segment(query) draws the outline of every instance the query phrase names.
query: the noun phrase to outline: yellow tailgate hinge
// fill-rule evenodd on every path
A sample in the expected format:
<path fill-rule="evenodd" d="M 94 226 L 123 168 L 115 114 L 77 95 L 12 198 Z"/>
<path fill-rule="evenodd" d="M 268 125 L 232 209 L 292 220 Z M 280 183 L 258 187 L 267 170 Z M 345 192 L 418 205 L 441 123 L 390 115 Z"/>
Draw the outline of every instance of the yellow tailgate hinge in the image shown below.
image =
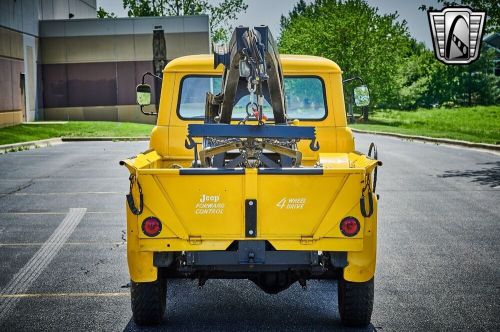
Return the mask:
<path fill-rule="evenodd" d="M 313 237 L 311 236 L 301 236 L 301 244 L 304 245 L 312 245 L 313 243 Z"/>
<path fill-rule="evenodd" d="M 202 242 L 201 236 L 190 236 L 189 239 L 189 243 L 192 245 L 200 245 Z"/>

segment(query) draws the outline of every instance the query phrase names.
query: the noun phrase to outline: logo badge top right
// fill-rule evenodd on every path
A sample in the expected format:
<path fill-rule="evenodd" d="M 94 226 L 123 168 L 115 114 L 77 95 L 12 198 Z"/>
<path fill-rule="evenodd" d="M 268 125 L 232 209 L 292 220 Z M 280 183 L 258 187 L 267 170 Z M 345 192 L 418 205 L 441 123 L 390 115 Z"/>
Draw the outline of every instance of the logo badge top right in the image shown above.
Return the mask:
<path fill-rule="evenodd" d="M 439 11 L 428 11 L 429 22 L 433 39 L 434 52 L 437 59 L 446 64 L 468 64 L 476 60 L 479 56 L 484 24 L 486 12 L 473 12 L 469 7 L 449 7 Z"/>

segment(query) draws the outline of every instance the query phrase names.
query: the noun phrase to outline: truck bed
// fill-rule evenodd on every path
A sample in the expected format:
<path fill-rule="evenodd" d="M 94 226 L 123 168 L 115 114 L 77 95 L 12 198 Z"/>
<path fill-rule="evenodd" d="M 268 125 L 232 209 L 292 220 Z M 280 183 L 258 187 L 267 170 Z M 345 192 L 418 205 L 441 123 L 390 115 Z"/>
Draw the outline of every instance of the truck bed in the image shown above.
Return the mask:
<path fill-rule="evenodd" d="M 371 232 L 371 228 L 360 213 L 360 199 L 367 177 L 378 162 L 358 153 L 339 153 L 321 154 L 317 167 L 285 168 L 272 169 L 264 168 L 240 168 L 228 169 L 206 168 L 176 168 L 166 167 L 171 164 L 154 151 L 147 151 L 123 162 L 141 185 L 144 195 L 144 210 L 137 220 L 138 236 L 151 244 L 150 250 L 176 251 L 190 248 L 198 242 L 212 245 L 200 246 L 200 250 L 225 250 L 233 240 L 266 239 L 278 250 L 282 247 L 299 249 L 308 244 L 321 250 L 362 250 L 363 237 Z M 153 240 L 139 231 L 139 223 L 148 216 L 154 216 L 160 219 L 163 225 L 161 233 Z M 352 238 L 346 238 L 337 226 L 345 216 L 352 216 L 360 221 L 361 231 Z M 139 196 L 137 191 L 134 195 L 136 202 Z"/>

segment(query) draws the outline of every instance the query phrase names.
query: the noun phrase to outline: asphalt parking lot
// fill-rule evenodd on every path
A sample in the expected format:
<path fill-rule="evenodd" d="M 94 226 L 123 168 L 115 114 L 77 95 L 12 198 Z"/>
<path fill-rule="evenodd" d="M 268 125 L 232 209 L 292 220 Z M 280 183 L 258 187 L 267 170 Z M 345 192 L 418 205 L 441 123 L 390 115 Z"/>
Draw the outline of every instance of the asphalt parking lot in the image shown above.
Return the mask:
<path fill-rule="evenodd" d="M 0 155 L 0 320 L 0 331 L 68 330 L 141 331 L 131 320 L 126 253 L 124 196 L 128 188 L 127 172 L 117 162 L 147 148 L 147 142 L 86 142 L 64 144 L 46 148 Z M 380 195 L 378 256 L 373 323 L 367 330 L 390 331 L 422 330 L 500 330 L 500 156 L 492 153 L 357 134 L 358 150 L 366 151 L 370 142 L 375 141 L 384 164 L 379 173 L 378 191 Z M 157 330 L 181 331 L 186 330 L 341 330 L 337 309 L 336 282 L 309 282 L 306 292 L 296 285 L 277 295 L 267 295 L 249 281 L 208 281 L 200 291 L 195 281 L 170 281 L 168 288 L 166 321 Z"/>

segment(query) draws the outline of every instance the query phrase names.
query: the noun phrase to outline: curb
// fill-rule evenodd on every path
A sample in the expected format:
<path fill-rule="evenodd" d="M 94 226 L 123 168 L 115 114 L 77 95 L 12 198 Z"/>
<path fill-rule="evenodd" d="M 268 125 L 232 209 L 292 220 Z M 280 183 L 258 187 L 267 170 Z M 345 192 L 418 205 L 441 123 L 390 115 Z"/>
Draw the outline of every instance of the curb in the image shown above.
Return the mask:
<path fill-rule="evenodd" d="M 24 142 L 16 143 L 12 144 L 0 145 L 0 154 L 6 154 L 4 153 L 14 152 L 58 145 L 64 142 L 80 142 L 103 141 L 149 141 L 150 137 L 61 137 L 59 138 L 55 138 L 33 141 Z"/>
<path fill-rule="evenodd" d="M 459 140 L 440 138 L 426 137 L 428 136 L 409 135 L 394 133 L 383 132 L 362 130 L 353 128 L 349 128 L 354 132 L 357 133 L 372 134 L 377 135 L 394 137 L 406 139 L 411 140 L 415 140 L 427 142 L 438 143 L 453 145 L 471 148 L 490 150 L 496 151 L 500 151 L 500 145 L 494 144 L 481 143 L 477 143 Z"/>
<path fill-rule="evenodd" d="M 100 141 L 149 141 L 151 137 L 63 137 L 61 138 L 62 142 L 81 142 Z"/>
<path fill-rule="evenodd" d="M 63 142 L 61 138 L 52 138 L 48 139 L 33 141 L 16 143 L 12 144 L 0 145 L 0 154 L 25 150 L 28 150 L 38 148 L 51 146 L 61 144 Z"/>
<path fill-rule="evenodd" d="M 11 152 L 30 149 L 45 147 L 61 144 L 64 142 L 80 142 L 103 141 L 149 141 L 150 137 L 62 137 L 42 140 L 0 145 L 0 154 Z M 488 150 L 500 151 L 500 145 L 481 143 L 475 143 L 466 141 L 440 138 L 434 138 L 425 136 L 411 135 L 383 132 L 362 130 L 353 128 L 349 128 L 355 133 L 360 133 L 394 137 L 411 140 L 415 140 L 427 142 L 438 143 L 461 146 L 463 147 L 476 148 Z"/>

